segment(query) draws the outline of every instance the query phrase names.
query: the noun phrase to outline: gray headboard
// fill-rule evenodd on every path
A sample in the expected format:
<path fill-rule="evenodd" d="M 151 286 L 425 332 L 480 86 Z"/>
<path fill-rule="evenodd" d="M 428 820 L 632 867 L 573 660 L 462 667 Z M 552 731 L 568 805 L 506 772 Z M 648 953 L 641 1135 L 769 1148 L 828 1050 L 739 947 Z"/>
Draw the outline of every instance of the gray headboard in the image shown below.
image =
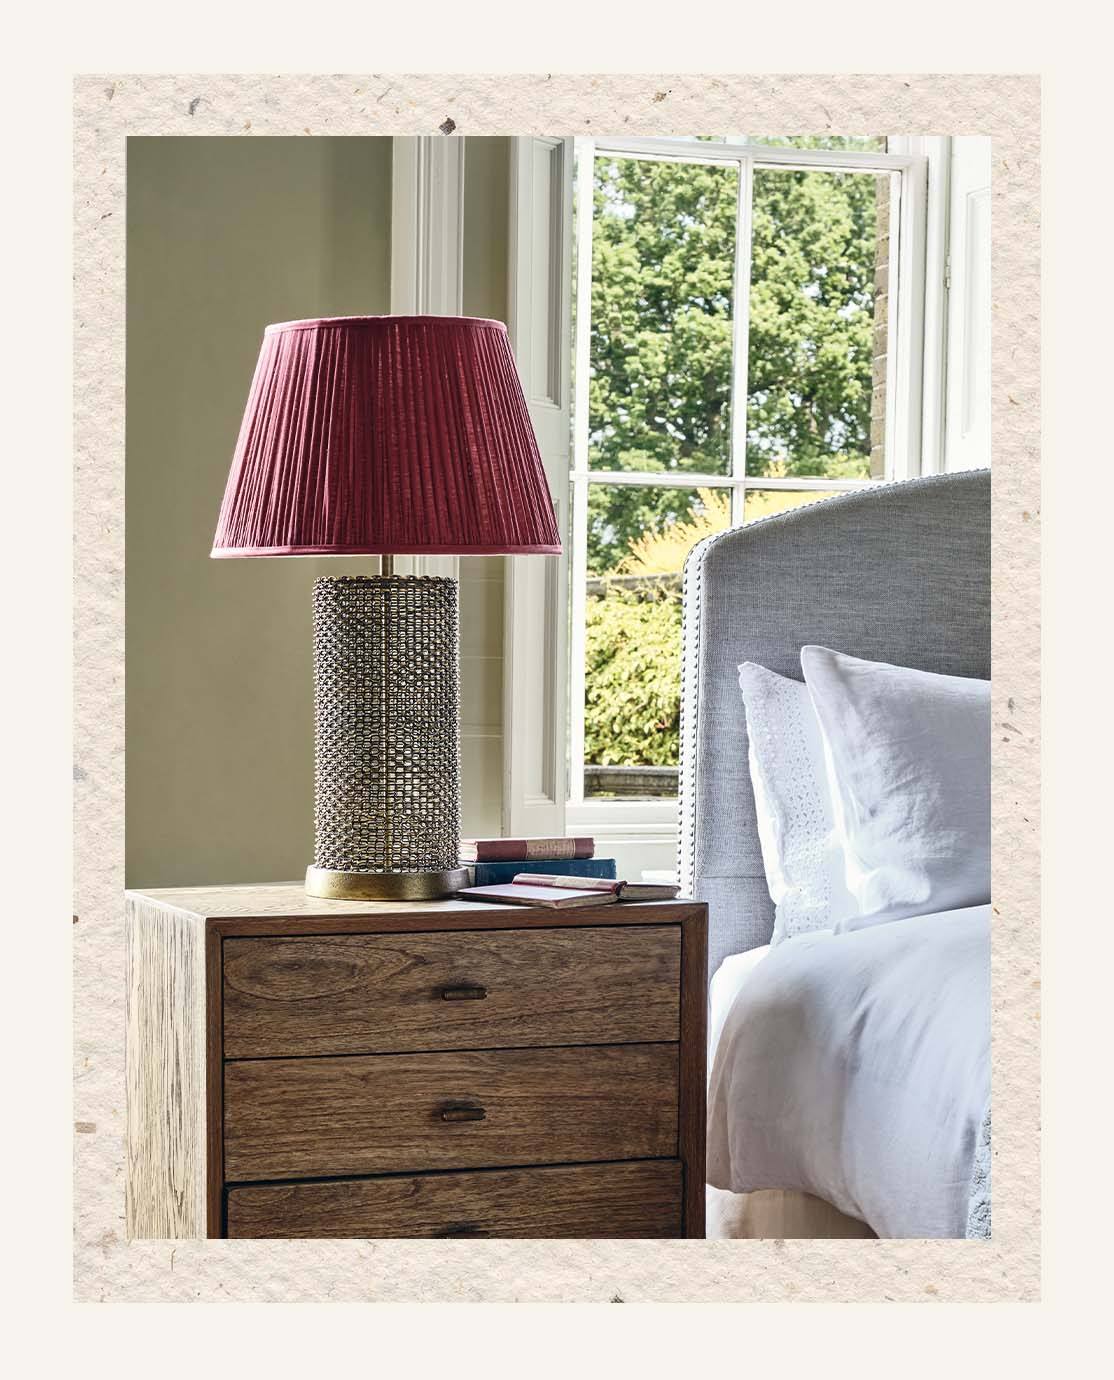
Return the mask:
<path fill-rule="evenodd" d="M 769 942 L 774 911 L 765 882 L 748 769 L 748 742 L 736 667 L 747 660 L 800 680 L 800 646 L 817 643 L 855 656 L 949 674 L 986 678 L 990 675 L 990 473 L 980 470 L 887 484 L 805 506 L 707 539 L 692 549 L 685 566 L 681 732 L 679 877 L 683 893 L 709 902 L 709 975 L 727 955 Z"/>

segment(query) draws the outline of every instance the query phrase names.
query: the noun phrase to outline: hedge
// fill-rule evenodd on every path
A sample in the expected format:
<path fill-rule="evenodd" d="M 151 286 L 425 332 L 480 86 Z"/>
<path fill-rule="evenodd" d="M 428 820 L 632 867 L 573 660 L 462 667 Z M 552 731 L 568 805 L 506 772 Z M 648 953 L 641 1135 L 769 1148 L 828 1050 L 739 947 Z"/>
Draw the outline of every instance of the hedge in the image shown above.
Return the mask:
<path fill-rule="evenodd" d="M 679 591 L 632 591 L 613 588 L 605 596 L 588 595 L 586 611 L 586 689 L 584 761 L 601 765 L 675 765 L 679 755 L 681 604 Z"/>

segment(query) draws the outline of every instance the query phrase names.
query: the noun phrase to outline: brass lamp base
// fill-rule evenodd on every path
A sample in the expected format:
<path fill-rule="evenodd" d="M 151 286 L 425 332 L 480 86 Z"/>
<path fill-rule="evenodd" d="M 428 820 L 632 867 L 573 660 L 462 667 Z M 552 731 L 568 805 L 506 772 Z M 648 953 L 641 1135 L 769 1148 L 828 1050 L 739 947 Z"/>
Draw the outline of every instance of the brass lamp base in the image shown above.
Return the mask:
<path fill-rule="evenodd" d="M 384 576 L 319 578 L 314 583 L 315 828 L 314 861 L 305 874 L 307 895 L 340 900 L 422 901 L 450 895 L 467 884 L 467 872 L 460 867 L 458 590 L 455 579 Z"/>
<path fill-rule="evenodd" d="M 467 885 L 468 875 L 464 868 L 427 872 L 345 872 L 310 866 L 306 872 L 305 892 L 309 895 L 326 899 L 349 900 L 427 900 L 447 897 Z"/>

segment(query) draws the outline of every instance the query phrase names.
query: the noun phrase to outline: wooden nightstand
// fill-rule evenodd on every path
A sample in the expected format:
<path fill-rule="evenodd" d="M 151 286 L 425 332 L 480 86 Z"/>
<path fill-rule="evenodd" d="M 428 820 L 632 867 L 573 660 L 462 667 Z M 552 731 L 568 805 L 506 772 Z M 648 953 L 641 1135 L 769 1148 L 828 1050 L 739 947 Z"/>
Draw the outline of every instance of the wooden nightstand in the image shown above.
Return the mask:
<path fill-rule="evenodd" d="M 297 884 L 127 893 L 127 1230 L 129 1237 L 704 1237 L 706 906 L 694 901 L 619 904 L 564 911 L 459 902 L 335 902 L 307 897 Z"/>

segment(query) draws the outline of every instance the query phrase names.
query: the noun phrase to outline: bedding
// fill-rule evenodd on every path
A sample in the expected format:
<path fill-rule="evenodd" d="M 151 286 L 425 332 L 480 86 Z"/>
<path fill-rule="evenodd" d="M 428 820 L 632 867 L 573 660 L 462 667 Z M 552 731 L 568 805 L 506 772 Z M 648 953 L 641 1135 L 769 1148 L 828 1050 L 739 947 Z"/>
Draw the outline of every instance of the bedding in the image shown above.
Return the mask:
<path fill-rule="evenodd" d="M 708 1186 L 706 1193 L 706 1239 L 808 1239 L 874 1239 L 875 1235 L 866 1224 L 840 1212 L 834 1207 L 815 1196 L 795 1191 L 765 1190 L 744 1194 L 734 1194 Z"/>
<path fill-rule="evenodd" d="M 709 987 L 708 1050 L 707 1068 L 709 1079 L 722 1029 L 740 991 L 757 964 L 770 950 L 771 945 L 763 945 L 726 958 L 713 975 Z"/>
<path fill-rule="evenodd" d="M 798 1190 L 821 1198 L 884 1237 L 963 1237 L 968 1228 L 977 1143 L 988 1114 L 990 1020 L 989 905 L 900 919 L 845 933 L 809 933 L 788 939 L 746 969 L 734 964 L 719 983 L 721 1002 L 734 997 L 722 1022 L 709 1083 L 708 1180 L 713 1187 L 741 1194 L 766 1189 Z"/>
<path fill-rule="evenodd" d="M 842 848 L 847 886 L 857 904 L 834 923 L 837 933 L 899 919 L 990 902 L 990 681 L 933 673 L 856 658 L 812 644 L 801 649 L 801 664 L 822 737 L 834 818 Z"/>
<path fill-rule="evenodd" d="M 858 905 L 846 887 L 843 850 L 835 827 L 821 732 L 806 684 L 749 662 L 738 667 L 747 728 L 749 766 L 763 866 L 775 913 L 772 943 L 777 944 L 794 934 L 831 928 L 837 921 L 857 913 Z"/>

